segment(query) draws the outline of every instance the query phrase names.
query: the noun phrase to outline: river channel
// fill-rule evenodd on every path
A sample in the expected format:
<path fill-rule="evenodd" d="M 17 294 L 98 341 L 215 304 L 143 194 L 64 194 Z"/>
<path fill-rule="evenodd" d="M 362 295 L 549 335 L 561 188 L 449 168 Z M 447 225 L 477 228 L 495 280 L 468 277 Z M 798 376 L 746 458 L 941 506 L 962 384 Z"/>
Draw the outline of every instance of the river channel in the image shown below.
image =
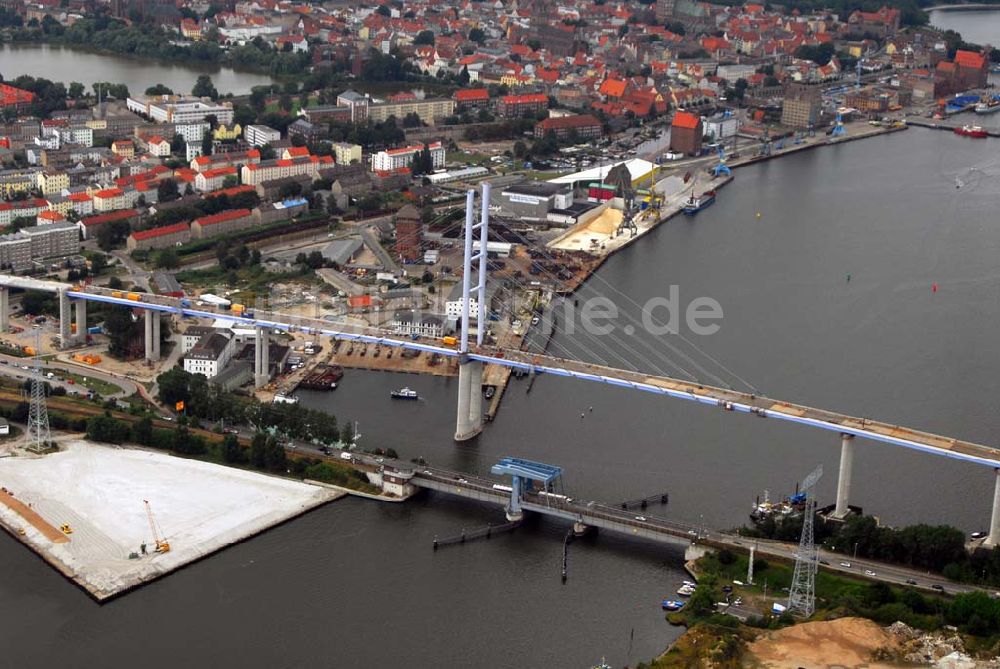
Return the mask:
<path fill-rule="evenodd" d="M 681 331 L 700 351 L 676 339 L 666 340 L 686 353 L 671 360 L 692 372 L 699 367 L 739 386 L 738 376 L 768 395 L 991 443 L 1000 430 L 1000 365 L 995 334 L 1000 328 L 1000 238 L 995 205 L 1000 192 L 997 140 L 969 140 L 936 130 L 914 130 L 820 149 L 739 170 L 716 204 L 693 218 L 675 218 L 606 263 L 582 290 L 615 298 L 625 315 L 677 284 L 683 306 L 700 295 L 716 299 L 725 311 L 718 334 L 704 337 Z M 0 643 L 8 666 L 173 666 L 196 659 L 196 666 L 288 667 L 327 666 L 588 667 L 604 656 L 615 667 L 651 658 L 679 633 L 665 623 L 657 603 L 683 580 L 681 552 L 606 534 L 571 546 L 568 583 L 559 578 L 564 525 L 547 520 L 492 540 L 432 552 L 432 539 L 501 519 L 500 511 L 428 494 L 401 506 L 349 499 L 334 503 L 101 607 L 6 535 L 0 535 Z M 821 463 L 820 502 L 832 502 L 839 450 L 838 436 L 683 402 L 547 376 L 512 383 L 496 421 L 472 445 L 453 444 L 455 380 L 348 371 L 338 391 L 302 394 L 304 403 L 359 422 L 364 444 L 392 446 L 405 458 L 422 456 L 437 464 L 482 473 L 504 454 L 561 464 L 571 496 L 613 501 L 669 491 L 670 505 L 647 512 L 723 528 L 741 524 L 757 494 L 789 494 L 798 480 Z M 986 526 L 992 494 L 992 471 L 894 447 L 858 441 L 851 500 L 890 523 L 948 522 L 969 531 Z M 598 340 L 557 335 L 551 353 L 605 358 L 613 348 L 642 367 L 644 357 L 666 368 L 664 340 L 641 332 Z M 407 385 L 419 391 L 423 402 L 390 402 L 388 390 Z"/>

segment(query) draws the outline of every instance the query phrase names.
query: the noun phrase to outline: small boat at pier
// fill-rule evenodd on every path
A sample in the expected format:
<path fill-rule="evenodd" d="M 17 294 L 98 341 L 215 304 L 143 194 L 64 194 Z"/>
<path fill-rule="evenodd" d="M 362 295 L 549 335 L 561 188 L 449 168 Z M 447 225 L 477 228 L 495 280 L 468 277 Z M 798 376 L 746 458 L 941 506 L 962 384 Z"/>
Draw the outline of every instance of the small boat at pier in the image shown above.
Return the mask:
<path fill-rule="evenodd" d="M 714 203 L 716 193 L 714 190 L 710 190 L 697 197 L 693 193 L 681 211 L 686 215 L 692 216 Z"/>

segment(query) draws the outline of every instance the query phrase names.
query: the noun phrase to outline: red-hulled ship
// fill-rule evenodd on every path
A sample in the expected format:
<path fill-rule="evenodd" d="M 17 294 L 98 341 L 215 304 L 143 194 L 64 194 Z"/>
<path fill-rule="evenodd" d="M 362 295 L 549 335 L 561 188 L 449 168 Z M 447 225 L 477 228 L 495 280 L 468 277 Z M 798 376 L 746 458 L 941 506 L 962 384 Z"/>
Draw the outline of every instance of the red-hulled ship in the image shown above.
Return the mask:
<path fill-rule="evenodd" d="M 972 125 L 963 125 L 961 128 L 957 127 L 953 130 L 955 134 L 976 138 L 984 138 L 988 137 L 987 131 L 980 126 Z"/>

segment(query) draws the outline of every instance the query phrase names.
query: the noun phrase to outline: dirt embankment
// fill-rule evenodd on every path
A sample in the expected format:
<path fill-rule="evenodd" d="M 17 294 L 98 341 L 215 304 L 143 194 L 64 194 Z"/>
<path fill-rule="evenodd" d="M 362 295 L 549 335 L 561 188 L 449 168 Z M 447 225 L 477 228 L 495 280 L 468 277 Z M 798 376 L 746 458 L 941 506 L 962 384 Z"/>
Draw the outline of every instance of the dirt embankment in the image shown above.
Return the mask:
<path fill-rule="evenodd" d="M 842 618 L 833 621 L 804 623 L 764 634 L 749 645 L 745 664 L 749 667 L 757 667 L 761 669 L 824 669 L 836 667 L 840 669 L 893 669 L 901 665 L 874 661 L 872 654 L 881 649 L 897 651 L 898 639 L 874 622 L 860 618 Z"/>

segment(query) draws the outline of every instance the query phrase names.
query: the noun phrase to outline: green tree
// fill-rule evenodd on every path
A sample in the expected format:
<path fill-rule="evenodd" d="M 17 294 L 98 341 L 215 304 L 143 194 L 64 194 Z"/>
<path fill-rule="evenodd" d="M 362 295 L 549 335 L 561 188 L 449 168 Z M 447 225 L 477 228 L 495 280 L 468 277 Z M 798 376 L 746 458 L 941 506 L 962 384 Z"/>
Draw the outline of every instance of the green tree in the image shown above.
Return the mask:
<path fill-rule="evenodd" d="M 353 443 L 354 435 L 354 431 L 352 423 L 349 421 L 345 421 L 341 427 L 340 436 L 340 441 L 346 445 Z"/>
<path fill-rule="evenodd" d="M 208 156 L 212 155 L 212 148 L 213 146 L 211 133 L 207 132 L 203 136 L 201 146 L 201 155 Z M 190 188 L 191 184 L 189 182 L 188 187 Z"/>
<path fill-rule="evenodd" d="M 70 98 L 77 99 L 82 98 L 85 94 L 85 88 L 83 84 L 79 82 L 71 82 L 68 90 L 68 94 Z"/>
<path fill-rule="evenodd" d="M 180 258 L 175 248 L 166 248 L 161 250 L 156 254 L 155 264 L 158 268 L 169 269 L 175 269 L 181 266 Z"/>
<path fill-rule="evenodd" d="M 207 97 L 214 100 L 218 98 L 219 94 L 209 75 L 203 75 L 199 75 L 191 91 L 191 95 L 198 97 Z"/>
<path fill-rule="evenodd" d="M 243 463 L 247 461 L 247 455 L 244 449 L 239 443 L 238 436 L 231 434 L 227 434 L 223 440 L 221 450 L 224 461 L 228 463 Z"/>
<path fill-rule="evenodd" d="M 142 445 L 151 445 L 153 438 L 153 427 L 151 417 L 145 416 L 137 423 L 133 425 L 132 432 L 132 436 L 135 441 Z"/>
<path fill-rule="evenodd" d="M 174 90 L 160 83 L 154 85 L 149 87 L 145 91 L 145 95 L 153 96 L 172 95 Z"/>
<path fill-rule="evenodd" d="M 269 437 L 263 433 L 258 433 L 254 435 L 251 443 L 249 461 L 252 466 L 258 469 L 264 469 L 265 465 L 265 456 L 266 448 Z"/>
<path fill-rule="evenodd" d="M 157 185 L 157 194 L 159 202 L 169 202 L 178 199 L 180 195 L 176 182 L 173 178 L 169 177 L 159 181 Z"/>

